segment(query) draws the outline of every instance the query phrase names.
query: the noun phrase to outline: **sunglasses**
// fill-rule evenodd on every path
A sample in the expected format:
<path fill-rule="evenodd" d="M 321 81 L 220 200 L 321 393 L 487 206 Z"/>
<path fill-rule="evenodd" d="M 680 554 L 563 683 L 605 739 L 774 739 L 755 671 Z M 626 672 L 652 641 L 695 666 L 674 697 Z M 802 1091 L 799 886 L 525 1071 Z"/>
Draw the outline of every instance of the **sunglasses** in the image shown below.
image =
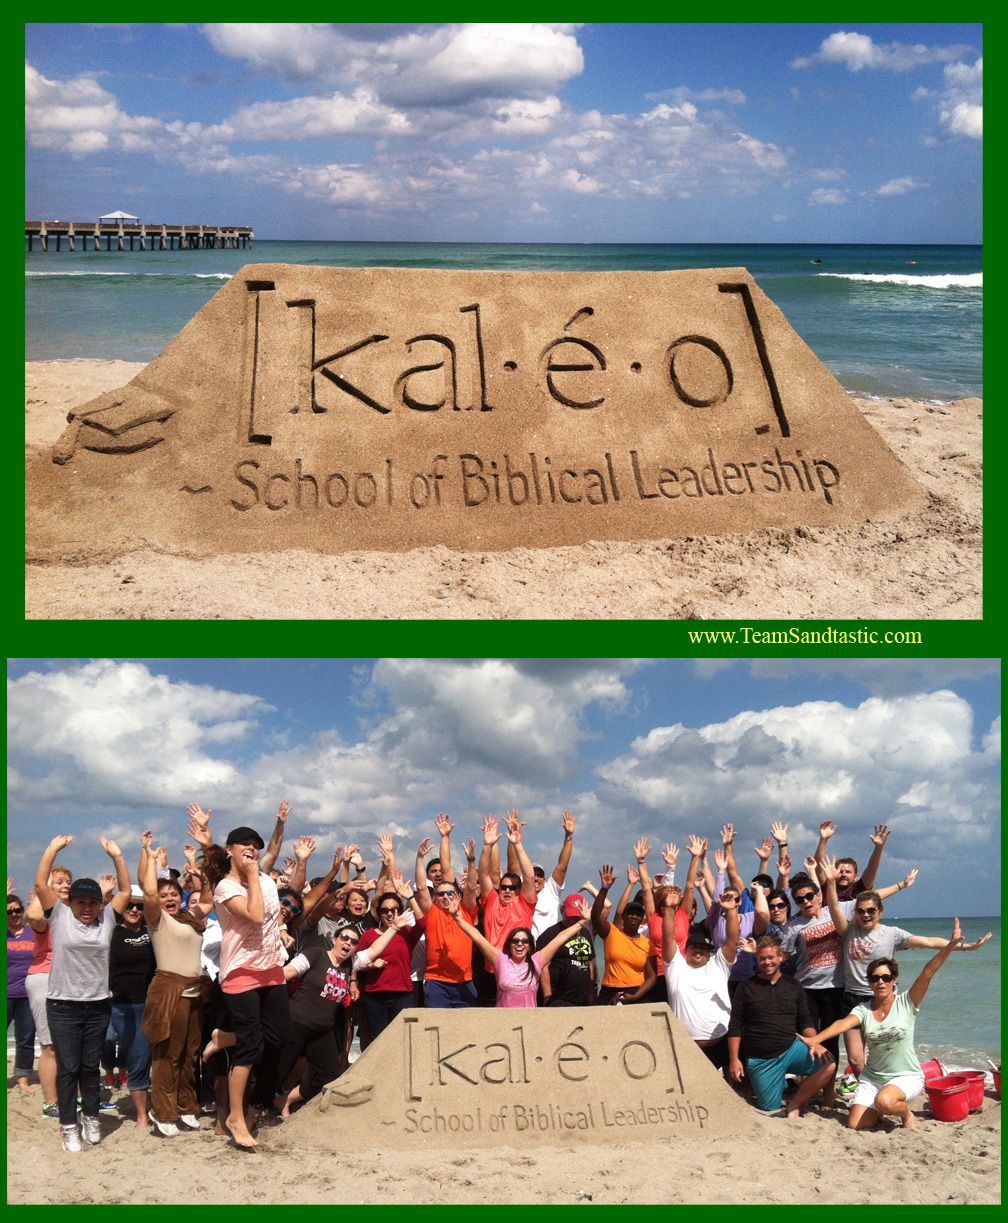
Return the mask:
<path fill-rule="evenodd" d="M 350 943 L 352 946 L 356 946 L 360 941 L 358 937 L 349 936 L 341 933 L 338 937 L 340 941 Z"/>
<path fill-rule="evenodd" d="M 499 887 L 499 891 L 517 892 L 518 888 L 513 884 L 506 884 L 502 883 Z"/>
<path fill-rule="evenodd" d="M 894 979 L 891 974 L 874 973 L 868 976 L 869 983 L 888 982 Z"/>
<path fill-rule="evenodd" d="M 525 945 L 529 945 L 531 941 L 527 938 L 522 936 L 523 937 L 518 937 L 512 938 L 511 943 L 512 946 Z"/>
<path fill-rule="evenodd" d="M 388 915 L 398 915 L 399 911 L 398 907 L 393 906 L 390 906 L 379 909 L 379 914 L 383 916 Z"/>
<path fill-rule="evenodd" d="M 858 916 L 871 916 L 877 913 L 878 911 L 877 907 L 870 907 L 868 908 L 859 908 L 855 910 Z"/>
<path fill-rule="evenodd" d="M 142 903 L 131 903 L 126 906 L 126 911 L 142 911 L 144 907 Z"/>
<path fill-rule="evenodd" d="M 441 899 L 453 896 L 455 894 L 454 890 L 450 890 L 446 891 L 437 891 L 435 894 L 436 898 Z"/>
<path fill-rule="evenodd" d="M 795 895 L 794 899 L 795 899 L 797 903 L 802 904 L 813 901 L 818 892 L 808 892 L 801 895 L 802 896 Z"/>
<path fill-rule="evenodd" d="M 290 909 L 300 913 L 301 910 L 301 906 L 296 904 L 288 898 L 282 898 L 280 901 L 281 907 Z"/>

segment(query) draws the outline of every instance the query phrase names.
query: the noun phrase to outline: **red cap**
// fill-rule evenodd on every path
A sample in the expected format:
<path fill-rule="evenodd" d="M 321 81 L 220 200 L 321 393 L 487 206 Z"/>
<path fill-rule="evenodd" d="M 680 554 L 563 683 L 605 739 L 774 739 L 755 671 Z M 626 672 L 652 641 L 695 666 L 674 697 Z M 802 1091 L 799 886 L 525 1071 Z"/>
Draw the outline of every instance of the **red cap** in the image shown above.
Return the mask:
<path fill-rule="evenodd" d="M 563 910 L 565 916 L 573 916 L 582 917 L 582 912 L 581 906 L 582 900 L 579 894 L 573 894 L 564 899 Z"/>

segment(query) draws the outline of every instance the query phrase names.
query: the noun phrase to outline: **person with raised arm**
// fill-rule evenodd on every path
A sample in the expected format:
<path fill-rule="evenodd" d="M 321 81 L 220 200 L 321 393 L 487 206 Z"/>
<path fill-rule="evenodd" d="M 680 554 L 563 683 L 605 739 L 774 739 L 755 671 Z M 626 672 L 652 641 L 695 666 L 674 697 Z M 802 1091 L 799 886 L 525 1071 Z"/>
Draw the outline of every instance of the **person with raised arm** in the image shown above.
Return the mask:
<path fill-rule="evenodd" d="M 843 951 L 844 991 L 842 999 L 843 1012 L 850 1013 L 858 1006 L 871 1006 L 874 997 L 868 978 L 868 964 L 877 959 L 892 959 L 896 951 L 904 949 L 943 949 L 949 941 L 941 937 L 915 935 L 898 927 L 882 924 L 883 900 L 878 892 L 866 889 L 858 893 L 853 905 L 853 922 L 843 906 L 836 898 L 836 891 L 827 887 L 827 902 Z M 865 1067 L 865 1051 L 860 1028 L 853 1027 L 844 1033 L 844 1042 L 854 1078 L 859 1077 Z M 828 878 L 836 878 L 841 864 L 827 856 L 819 866 Z M 976 951 L 993 936 L 989 933 L 972 943 L 962 943 L 957 950 Z"/>
<path fill-rule="evenodd" d="M 561 919 L 561 905 L 563 889 L 572 852 L 576 819 L 573 813 L 565 810 L 562 815 L 563 838 L 556 865 L 548 878 L 542 865 L 532 864 L 533 879 L 536 898 L 532 929 L 536 939 L 549 927 L 557 924 Z M 508 849 L 508 869 L 514 875 L 521 871 L 515 846 L 509 840 Z"/>
<path fill-rule="evenodd" d="M 287 959 L 280 933 L 280 906 L 276 885 L 261 866 L 262 837 L 251 827 L 241 826 L 228 833 L 224 848 L 212 843 L 204 848 L 200 865 L 211 887 L 222 931 L 220 982 L 230 1013 L 230 1029 L 236 1039 L 228 1085 L 230 1110 L 225 1125 L 238 1147 L 249 1149 L 259 1145 L 250 1131 L 260 1111 L 271 1106 L 276 1092 L 281 1049 L 290 1041 L 290 1015 L 283 966 Z M 289 806 L 283 801 L 277 820 L 282 835 L 273 855 L 278 854 Z M 258 1069 L 246 1116 L 245 1097 L 253 1065 Z"/>
<path fill-rule="evenodd" d="M 459 900 L 456 895 L 450 902 L 449 910 L 458 927 L 473 941 L 492 966 L 497 985 L 497 1008 L 536 1008 L 541 973 L 562 946 L 584 930 L 591 920 L 590 912 L 582 900 L 580 919 L 569 926 L 564 926 L 541 951 L 534 951 L 534 942 L 531 928 L 519 926 L 507 931 L 502 948 L 490 943 L 462 913 Z"/>
<path fill-rule="evenodd" d="M 667 906 L 675 914 L 677 936 L 681 934 L 680 948 L 684 946 L 686 933 L 691 920 L 681 908 L 682 889 L 674 884 L 675 868 L 679 852 L 678 847 L 673 843 L 668 843 L 662 854 L 666 869 L 651 888 L 652 911 L 647 920 L 655 961 L 656 982 L 649 997 L 652 1002 L 667 1002 L 667 984 L 665 978 L 666 964 L 662 955 L 662 936 L 664 912 Z"/>
<path fill-rule="evenodd" d="M 148 1107 L 151 1078 L 151 1049 L 143 1027 L 143 1021 L 148 989 L 156 970 L 155 953 L 145 919 L 143 893 L 139 887 L 133 887 L 122 921 L 113 932 L 109 952 L 109 982 L 112 1004 L 112 1026 L 118 1051 L 117 1062 L 126 1069 L 125 1081 L 136 1113 L 136 1128 L 143 1129 L 148 1127 Z"/>
<path fill-rule="evenodd" d="M 193 858 L 189 878 L 194 885 L 199 880 L 200 890 L 185 907 L 180 882 L 169 877 L 158 879 L 152 845 L 152 833 L 148 830 L 141 834 L 141 855 L 139 871 L 146 920 L 158 967 L 148 990 L 142 1026 L 150 1043 L 152 1060 L 150 1119 L 162 1137 L 176 1137 L 180 1126 L 187 1131 L 199 1129 L 200 1108 L 195 1086 L 196 1066 L 202 1030 L 202 1003 L 203 975 L 201 961 L 203 937 L 213 900 L 209 885 Z"/>
<path fill-rule="evenodd" d="M 25 905 L 19 896 L 14 893 L 12 879 L 8 879 L 7 906 L 7 1027 L 14 1023 L 15 1039 L 15 1053 L 13 1075 L 21 1092 L 28 1096 L 36 1091 L 29 1081 L 34 1061 L 35 1034 L 36 1030 L 26 984 L 28 972 L 34 960 L 35 942 L 32 931 L 25 921 Z"/>
<path fill-rule="evenodd" d="M 46 920 L 40 900 L 34 890 L 30 892 L 25 916 L 34 933 L 34 958 L 26 979 L 26 986 L 39 1045 L 38 1073 L 43 1092 L 42 1115 L 57 1120 L 59 1115 L 58 1098 L 56 1085 L 57 1065 L 47 1018 L 47 996 L 52 954 L 49 924 Z M 60 903 L 67 904 L 69 889 L 73 880 L 72 872 L 64 866 L 57 865 L 51 870 L 49 882 Z"/>
<path fill-rule="evenodd" d="M 593 930 L 603 941 L 605 970 L 598 1000 L 600 1005 L 613 1005 L 621 1003 L 635 1003 L 645 998 L 653 986 L 656 972 L 652 940 L 647 932 L 641 933 L 640 929 L 645 917 L 643 904 L 631 901 L 627 904 L 622 915 L 622 929 L 604 916 L 606 900 L 615 878 L 612 866 L 605 863 L 600 870 L 601 885 L 591 911 Z"/>
<path fill-rule="evenodd" d="M 389 880 L 396 890 L 383 892 L 378 901 L 379 927 L 366 930 L 360 941 L 359 951 L 370 953 L 390 929 L 393 935 L 380 952 L 371 955 L 370 962 L 358 971 L 358 981 L 363 976 L 364 988 L 363 1001 L 369 1027 L 370 1039 L 375 1040 L 401 1011 L 413 1006 L 414 992 L 411 977 L 411 961 L 413 949 L 424 932 L 424 926 L 415 924 L 411 915 L 405 913 L 405 902 L 413 896 L 398 870 Z"/>
<path fill-rule="evenodd" d="M 458 895 L 454 878 L 447 880 L 442 877 L 434 889 L 433 899 L 428 886 L 428 873 L 423 860 L 432 848 L 432 842 L 426 838 L 417 849 L 415 869 L 415 900 L 421 912 L 426 941 L 426 963 L 424 975 L 424 997 L 427 1008 L 464 1008 L 476 1005 L 477 993 L 472 978 L 472 942 L 459 930 L 451 912 L 451 900 Z M 461 903 L 465 918 L 474 924 L 477 919 L 477 873 L 470 858 Z"/>
<path fill-rule="evenodd" d="M 282 970 L 287 981 L 300 980 L 300 985 L 291 1001 L 291 1037 L 284 1048 L 279 1081 L 285 1081 L 300 1056 L 307 1058 L 307 1068 L 301 1082 L 289 1091 L 283 1101 L 282 1115 L 287 1116 L 294 1105 L 312 1098 L 341 1073 L 344 1063 L 334 1030 L 338 1012 L 349 1004 L 351 987 L 358 972 L 375 963 L 409 921 L 405 913 L 393 917 L 367 950 L 359 950 L 361 936 L 353 924 L 346 925 L 335 937 L 331 949 L 317 942 L 294 957 Z"/>
<path fill-rule="evenodd" d="M 536 895 L 532 864 L 522 843 L 522 826 L 517 810 L 506 813 L 505 822 L 507 839 L 516 854 L 520 874 L 509 871 L 500 876 L 499 885 L 495 888 L 490 874 L 492 852 L 500 837 L 498 822 L 493 815 L 485 817 L 483 823 L 484 842 L 479 861 L 477 873 L 484 914 L 484 931 L 487 941 L 499 949 L 503 948 L 505 939 L 510 932 L 519 927 L 531 929 L 536 905 Z M 488 956 L 484 958 L 487 974 L 493 974 L 493 965 Z"/>
<path fill-rule="evenodd" d="M 669 1005 L 708 1059 L 727 1076 L 729 1058 L 727 1035 L 731 1009 L 728 986 L 729 975 L 738 951 L 740 931 L 738 900 L 733 890 L 726 890 L 720 901 L 726 928 L 726 937 L 716 951 L 702 927 L 687 934 L 685 954 L 678 947 L 676 935 L 676 911 L 666 908 L 663 915 L 662 943 Z M 701 842 L 698 837 L 690 836 L 691 861 L 683 899 L 691 899 L 699 865 Z"/>
<path fill-rule="evenodd" d="M 855 1092 L 849 1103 L 847 1128 L 859 1130 L 873 1129 L 882 1115 L 897 1117 L 904 1128 L 915 1129 L 915 1120 L 908 1104 L 924 1089 L 924 1076 L 914 1048 L 915 1019 L 933 978 L 952 952 L 964 946 L 960 923 L 956 917 L 952 936 L 925 966 L 906 994 L 897 994 L 899 970 L 897 962 L 889 957 L 881 957 L 868 964 L 867 978 L 872 991 L 872 1003 L 858 1005 L 851 1013 L 820 1032 L 803 1038 L 810 1047 L 832 1038 L 859 1028 L 868 1048 L 867 1060 Z"/>
<path fill-rule="evenodd" d="M 47 1018 L 57 1063 L 56 1081 L 63 1151 L 80 1152 L 81 1145 L 77 1122 L 78 1083 L 81 1095 L 81 1126 L 84 1138 L 93 1145 L 100 1143 L 100 1062 L 102 1046 L 111 1016 L 111 995 L 109 987 L 109 949 L 117 913 L 122 916 L 131 897 L 130 876 L 119 846 L 104 837 L 99 841 L 115 866 L 116 890 L 108 907 L 104 906 L 101 885 L 92 878 L 79 878 L 68 887 L 68 904 L 62 903 L 49 881 L 56 856 L 75 839 L 71 834 L 54 837 L 43 853 L 36 875 L 35 891 L 50 927 L 52 955 L 47 1002 Z"/>
<path fill-rule="evenodd" d="M 888 827 L 883 824 L 876 824 L 874 833 L 868 835 L 874 847 L 865 870 L 859 877 L 856 859 L 849 857 L 841 858 L 835 861 L 838 869 L 837 886 L 837 897 L 842 902 L 853 900 L 862 890 L 873 889 L 884 848 L 890 834 Z M 814 856 L 817 865 L 824 860 L 828 842 L 837 830 L 837 826 L 829 819 L 820 824 L 820 837 Z"/>

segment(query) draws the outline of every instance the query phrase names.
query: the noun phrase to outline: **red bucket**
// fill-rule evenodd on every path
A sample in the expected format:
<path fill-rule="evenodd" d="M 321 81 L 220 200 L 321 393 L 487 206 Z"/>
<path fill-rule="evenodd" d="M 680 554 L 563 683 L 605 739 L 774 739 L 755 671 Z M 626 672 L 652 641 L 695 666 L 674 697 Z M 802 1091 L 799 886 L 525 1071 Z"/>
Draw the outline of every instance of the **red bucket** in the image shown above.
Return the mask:
<path fill-rule="evenodd" d="M 986 1075 L 986 1071 L 969 1070 L 956 1073 L 968 1080 L 968 1100 L 970 1112 L 978 1111 L 982 1108 L 984 1095 Z"/>
<path fill-rule="evenodd" d="M 944 1067 L 939 1059 L 933 1059 L 921 1064 L 921 1068 L 925 1082 L 945 1076 L 946 1072 Z"/>
<path fill-rule="evenodd" d="M 1001 1083 L 1000 1064 L 992 1072 L 994 1085 L 995 1095 L 997 1099 L 1001 1099 Z"/>
<path fill-rule="evenodd" d="M 934 1117 L 938 1120 L 948 1122 L 957 1122 L 967 1118 L 969 1111 L 969 1083 L 964 1075 L 951 1075 L 931 1080 L 925 1087 Z"/>

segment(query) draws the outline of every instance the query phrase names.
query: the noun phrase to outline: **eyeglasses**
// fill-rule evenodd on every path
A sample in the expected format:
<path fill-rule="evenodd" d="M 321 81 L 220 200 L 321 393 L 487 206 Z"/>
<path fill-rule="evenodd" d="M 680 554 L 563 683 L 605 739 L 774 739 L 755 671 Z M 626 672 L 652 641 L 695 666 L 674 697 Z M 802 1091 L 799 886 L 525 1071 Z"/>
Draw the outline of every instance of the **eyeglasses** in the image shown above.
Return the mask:
<path fill-rule="evenodd" d="M 813 901 L 818 893 L 813 891 L 802 894 L 801 896 L 795 895 L 794 899 L 795 899 L 797 903 L 802 904 Z"/>
<path fill-rule="evenodd" d="M 862 908 L 857 908 L 856 911 L 857 915 L 862 916 L 871 916 L 877 913 L 878 911 L 877 907 Z"/>
<path fill-rule="evenodd" d="M 390 915 L 399 915 L 399 908 L 395 906 L 389 906 L 379 909 L 379 914 L 383 916 Z"/>
<path fill-rule="evenodd" d="M 787 904 L 783 901 L 769 901 L 767 907 L 772 909 L 776 908 L 787 909 Z"/>
<path fill-rule="evenodd" d="M 517 892 L 518 890 L 517 886 L 513 884 L 509 883 L 503 883 L 499 885 L 499 891 L 503 892 L 506 891 L 510 891 Z"/>
<path fill-rule="evenodd" d="M 530 940 L 523 936 L 518 937 L 511 938 L 511 946 L 526 945 L 530 945 Z"/>
<path fill-rule="evenodd" d="M 890 974 L 875 973 L 868 976 L 868 981 L 871 983 L 884 982 L 888 982 L 894 979 L 892 975 Z"/>
<path fill-rule="evenodd" d="M 435 893 L 436 898 L 441 899 L 453 896 L 455 894 L 454 890 L 448 890 L 446 891 L 442 890 Z"/>
<path fill-rule="evenodd" d="M 23 908 L 19 907 L 13 907 L 7 909 L 7 915 L 15 915 L 23 913 Z"/>
<path fill-rule="evenodd" d="M 142 903 L 131 903 L 126 906 L 126 912 L 133 911 L 142 911 L 144 907 Z"/>
<path fill-rule="evenodd" d="M 341 941 L 348 942 L 352 945 L 357 945 L 360 941 L 358 936 L 353 936 L 342 933 L 337 936 Z"/>

